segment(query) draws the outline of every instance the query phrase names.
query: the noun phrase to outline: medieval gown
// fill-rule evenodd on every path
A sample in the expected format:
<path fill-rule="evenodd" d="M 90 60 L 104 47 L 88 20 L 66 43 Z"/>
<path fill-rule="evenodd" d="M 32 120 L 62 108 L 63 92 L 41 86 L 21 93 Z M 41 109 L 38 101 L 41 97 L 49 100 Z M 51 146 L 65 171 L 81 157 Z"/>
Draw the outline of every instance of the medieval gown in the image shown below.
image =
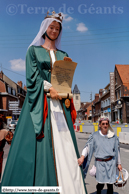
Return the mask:
<path fill-rule="evenodd" d="M 46 97 L 46 94 L 44 90 L 44 80 L 51 83 L 51 77 L 52 63 L 56 60 L 63 60 L 64 56 L 68 56 L 65 52 L 58 50 L 54 51 L 55 60 L 53 56 L 52 58 L 52 53 L 41 46 L 31 46 L 28 50 L 26 57 L 26 74 L 27 90 L 27 94 L 21 113 L 10 150 L 7 161 L 3 177 L 1 186 L 60 186 L 62 189 L 62 194 L 85 194 L 86 190 L 82 173 L 82 169 L 78 165 L 77 158 L 79 158 L 79 154 L 78 150 L 71 115 L 75 113 L 70 108 L 66 108 L 64 102 L 64 98 L 60 101 Z M 42 130 L 44 134 L 44 138 L 38 138 L 42 134 Z"/>

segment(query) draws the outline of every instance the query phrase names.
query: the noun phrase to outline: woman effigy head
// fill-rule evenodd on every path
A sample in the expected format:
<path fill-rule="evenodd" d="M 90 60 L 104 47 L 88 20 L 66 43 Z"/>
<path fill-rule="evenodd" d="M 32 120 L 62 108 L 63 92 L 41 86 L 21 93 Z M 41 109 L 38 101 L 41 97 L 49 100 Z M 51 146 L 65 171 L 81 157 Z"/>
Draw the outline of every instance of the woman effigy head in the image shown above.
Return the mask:
<path fill-rule="evenodd" d="M 50 13 L 48 12 L 47 12 L 47 16 L 45 18 L 42 22 L 40 28 L 40 29 L 37 35 L 30 45 L 29 47 L 33 45 L 38 46 L 43 45 L 45 41 L 45 38 L 48 34 L 48 37 L 51 36 L 50 38 L 50 39 L 55 41 L 55 45 L 57 49 L 61 49 L 61 44 L 60 46 L 61 41 L 62 29 L 62 23 L 63 17 L 61 13 L 56 14 L 53 10 L 52 15 L 48 15 Z M 53 35 L 50 31 L 52 30 L 51 28 L 55 29 L 54 30 L 54 34 Z M 51 35 L 49 34 L 51 33 Z"/>

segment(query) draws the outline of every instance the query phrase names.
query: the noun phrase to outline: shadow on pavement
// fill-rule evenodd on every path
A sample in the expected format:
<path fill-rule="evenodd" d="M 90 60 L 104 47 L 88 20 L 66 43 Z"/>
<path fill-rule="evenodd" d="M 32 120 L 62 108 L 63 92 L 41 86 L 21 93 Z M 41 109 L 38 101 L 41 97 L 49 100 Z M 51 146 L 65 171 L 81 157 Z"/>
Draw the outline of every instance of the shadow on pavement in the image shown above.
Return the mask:
<path fill-rule="evenodd" d="M 79 139 L 88 140 L 88 138 L 77 138 Z"/>
<path fill-rule="evenodd" d="M 105 189 L 104 188 L 101 192 L 101 194 L 107 194 L 107 190 Z M 89 193 L 90 194 L 96 194 L 96 190 L 95 192 Z M 114 192 L 112 193 L 114 194 L 118 194 L 120 193 Z"/>

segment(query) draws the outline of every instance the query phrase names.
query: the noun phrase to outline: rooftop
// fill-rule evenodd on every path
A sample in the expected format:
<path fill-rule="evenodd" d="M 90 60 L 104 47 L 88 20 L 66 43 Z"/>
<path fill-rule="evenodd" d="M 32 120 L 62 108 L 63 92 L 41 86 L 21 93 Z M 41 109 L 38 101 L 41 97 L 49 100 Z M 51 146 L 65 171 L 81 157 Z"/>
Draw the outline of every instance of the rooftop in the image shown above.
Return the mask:
<path fill-rule="evenodd" d="M 125 84 L 129 83 L 129 65 L 115 65 L 116 68 L 120 76 L 123 83 L 124 84 Z"/>
<path fill-rule="evenodd" d="M 75 84 L 73 91 L 73 94 L 80 94 L 80 92 L 77 85 Z"/>

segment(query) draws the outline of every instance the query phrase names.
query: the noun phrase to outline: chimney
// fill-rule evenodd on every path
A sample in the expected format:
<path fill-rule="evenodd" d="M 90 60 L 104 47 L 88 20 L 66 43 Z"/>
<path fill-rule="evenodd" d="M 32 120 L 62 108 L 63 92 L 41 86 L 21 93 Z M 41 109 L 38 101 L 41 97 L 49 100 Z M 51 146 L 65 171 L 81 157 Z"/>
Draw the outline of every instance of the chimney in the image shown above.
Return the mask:
<path fill-rule="evenodd" d="M 2 70 L 0 73 L 0 77 L 3 81 L 3 74 L 4 74 Z"/>
<path fill-rule="evenodd" d="M 22 81 L 18 81 L 17 83 L 22 89 Z"/>
<path fill-rule="evenodd" d="M 95 94 L 95 101 L 96 103 L 99 99 L 99 94 Z"/>
<path fill-rule="evenodd" d="M 27 88 L 24 84 L 24 90 L 28 91 L 27 90 Z"/>
<path fill-rule="evenodd" d="M 99 92 L 100 97 L 101 97 L 103 93 L 103 89 L 100 89 Z"/>

